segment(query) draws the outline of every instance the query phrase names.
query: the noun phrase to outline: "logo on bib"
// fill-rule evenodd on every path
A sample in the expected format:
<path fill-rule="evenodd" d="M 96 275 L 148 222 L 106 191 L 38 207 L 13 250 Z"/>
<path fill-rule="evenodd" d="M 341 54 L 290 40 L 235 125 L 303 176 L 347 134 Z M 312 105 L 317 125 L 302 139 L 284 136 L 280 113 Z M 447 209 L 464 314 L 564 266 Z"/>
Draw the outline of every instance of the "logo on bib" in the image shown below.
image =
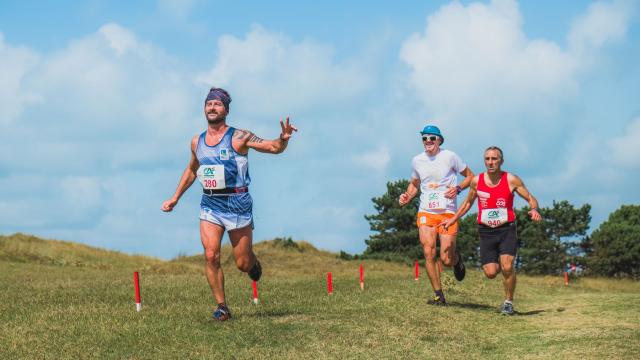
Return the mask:
<path fill-rule="evenodd" d="M 229 160 L 229 154 L 228 149 L 220 149 L 219 155 L 221 160 Z"/>
<path fill-rule="evenodd" d="M 499 212 L 494 210 L 490 211 L 489 211 L 487 215 L 489 219 L 495 219 L 499 218 Z"/>
<path fill-rule="evenodd" d="M 206 176 L 214 176 L 215 174 L 215 169 L 213 168 L 208 168 L 208 167 L 203 169 L 203 175 Z"/>
<path fill-rule="evenodd" d="M 438 197 L 438 193 L 434 192 L 430 193 L 429 194 L 429 200 L 436 200 L 440 197 Z"/>

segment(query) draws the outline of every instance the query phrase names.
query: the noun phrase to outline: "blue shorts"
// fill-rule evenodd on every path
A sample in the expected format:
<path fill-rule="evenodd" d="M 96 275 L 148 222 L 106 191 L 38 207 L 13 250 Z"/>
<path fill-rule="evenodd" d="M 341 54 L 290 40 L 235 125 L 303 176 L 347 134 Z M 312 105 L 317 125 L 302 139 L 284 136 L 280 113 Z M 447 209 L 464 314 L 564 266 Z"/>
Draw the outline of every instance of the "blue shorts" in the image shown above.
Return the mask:
<path fill-rule="evenodd" d="M 227 195 L 217 195 L 213 196 L 207 195 L 203 195 L 201 201 L 200 220 L 207 221 L 221 226 L 228 231 L 243 228 L 250 225 L 253 227 L 252 208 L 252 198 L 248 192 L 244 193 Z"/>

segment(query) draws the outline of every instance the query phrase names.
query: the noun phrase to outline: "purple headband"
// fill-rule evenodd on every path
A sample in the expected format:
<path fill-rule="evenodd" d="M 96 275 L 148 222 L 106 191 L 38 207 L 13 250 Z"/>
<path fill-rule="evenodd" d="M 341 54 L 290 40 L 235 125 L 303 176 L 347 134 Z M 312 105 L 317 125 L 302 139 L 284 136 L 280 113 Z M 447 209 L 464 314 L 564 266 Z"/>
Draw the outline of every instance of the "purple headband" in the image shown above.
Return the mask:
<path fill-rule="evenodd" d="M 212 87 L 205 100 L 205 104 L 207 101 L 214 100 L 218 100 L 222 102 L 227 112 L 229 111 L 229 105 L 232 100 L 230 96 L 227 91 L 221 88 Z"/>

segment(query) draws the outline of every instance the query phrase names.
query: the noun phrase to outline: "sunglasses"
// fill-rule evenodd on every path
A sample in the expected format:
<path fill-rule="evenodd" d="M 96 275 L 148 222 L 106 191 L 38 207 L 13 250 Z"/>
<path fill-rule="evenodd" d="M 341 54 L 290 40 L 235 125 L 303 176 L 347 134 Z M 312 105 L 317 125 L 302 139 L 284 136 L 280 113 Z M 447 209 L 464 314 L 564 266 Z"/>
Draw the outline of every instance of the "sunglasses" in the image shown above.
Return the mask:
<path fill-rule="evenodd" d="M 438 138 L 438 136 L 432 135 L 428 136 L 423 136 L 422 139 L 424 141 L 430 141 L 435 142 Z"/>

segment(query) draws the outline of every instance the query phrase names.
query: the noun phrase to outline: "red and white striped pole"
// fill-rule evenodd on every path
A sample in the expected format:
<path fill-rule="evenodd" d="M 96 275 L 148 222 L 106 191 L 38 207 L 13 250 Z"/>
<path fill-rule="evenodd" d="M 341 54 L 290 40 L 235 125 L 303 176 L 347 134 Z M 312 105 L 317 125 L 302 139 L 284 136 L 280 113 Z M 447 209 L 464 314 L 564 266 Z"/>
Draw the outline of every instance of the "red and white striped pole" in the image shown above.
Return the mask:
<path fill-rule="evenodd" d="M 253 297 L 253 302 L 256 306 L 257 305 L 259 300 L 258 299 L 258 294 L 257 283 L 256 281 L 252 281 Z"/>
<path fill-rule="evenodd" d="M 416 259 L 415 264 L 415 281 L 418 281 L 419 279 L 419 263 Z"/>
<path fill-rule="evenodd" d="M 360 286 L 361 290 L 364 290 L 364 269 L 362 264 L 360 264 L 360 270 L 359 268 L 360 278 Z"/>
<path fill-rule="evenodd" d="M 328 295 L 332 295 L 333 291 L 332 282 L 332 273 L 330 272 L 328 272 L 327 279 L 327 285 Z"/>
<path fill-rule="evenodd" d="M 136 270 L 136 272 L 134 272 L 134 285 L 135 293 L 136 309 L 138 312 L 141 311 L 141 296 L 139 282 L 139 274 Z"/>

